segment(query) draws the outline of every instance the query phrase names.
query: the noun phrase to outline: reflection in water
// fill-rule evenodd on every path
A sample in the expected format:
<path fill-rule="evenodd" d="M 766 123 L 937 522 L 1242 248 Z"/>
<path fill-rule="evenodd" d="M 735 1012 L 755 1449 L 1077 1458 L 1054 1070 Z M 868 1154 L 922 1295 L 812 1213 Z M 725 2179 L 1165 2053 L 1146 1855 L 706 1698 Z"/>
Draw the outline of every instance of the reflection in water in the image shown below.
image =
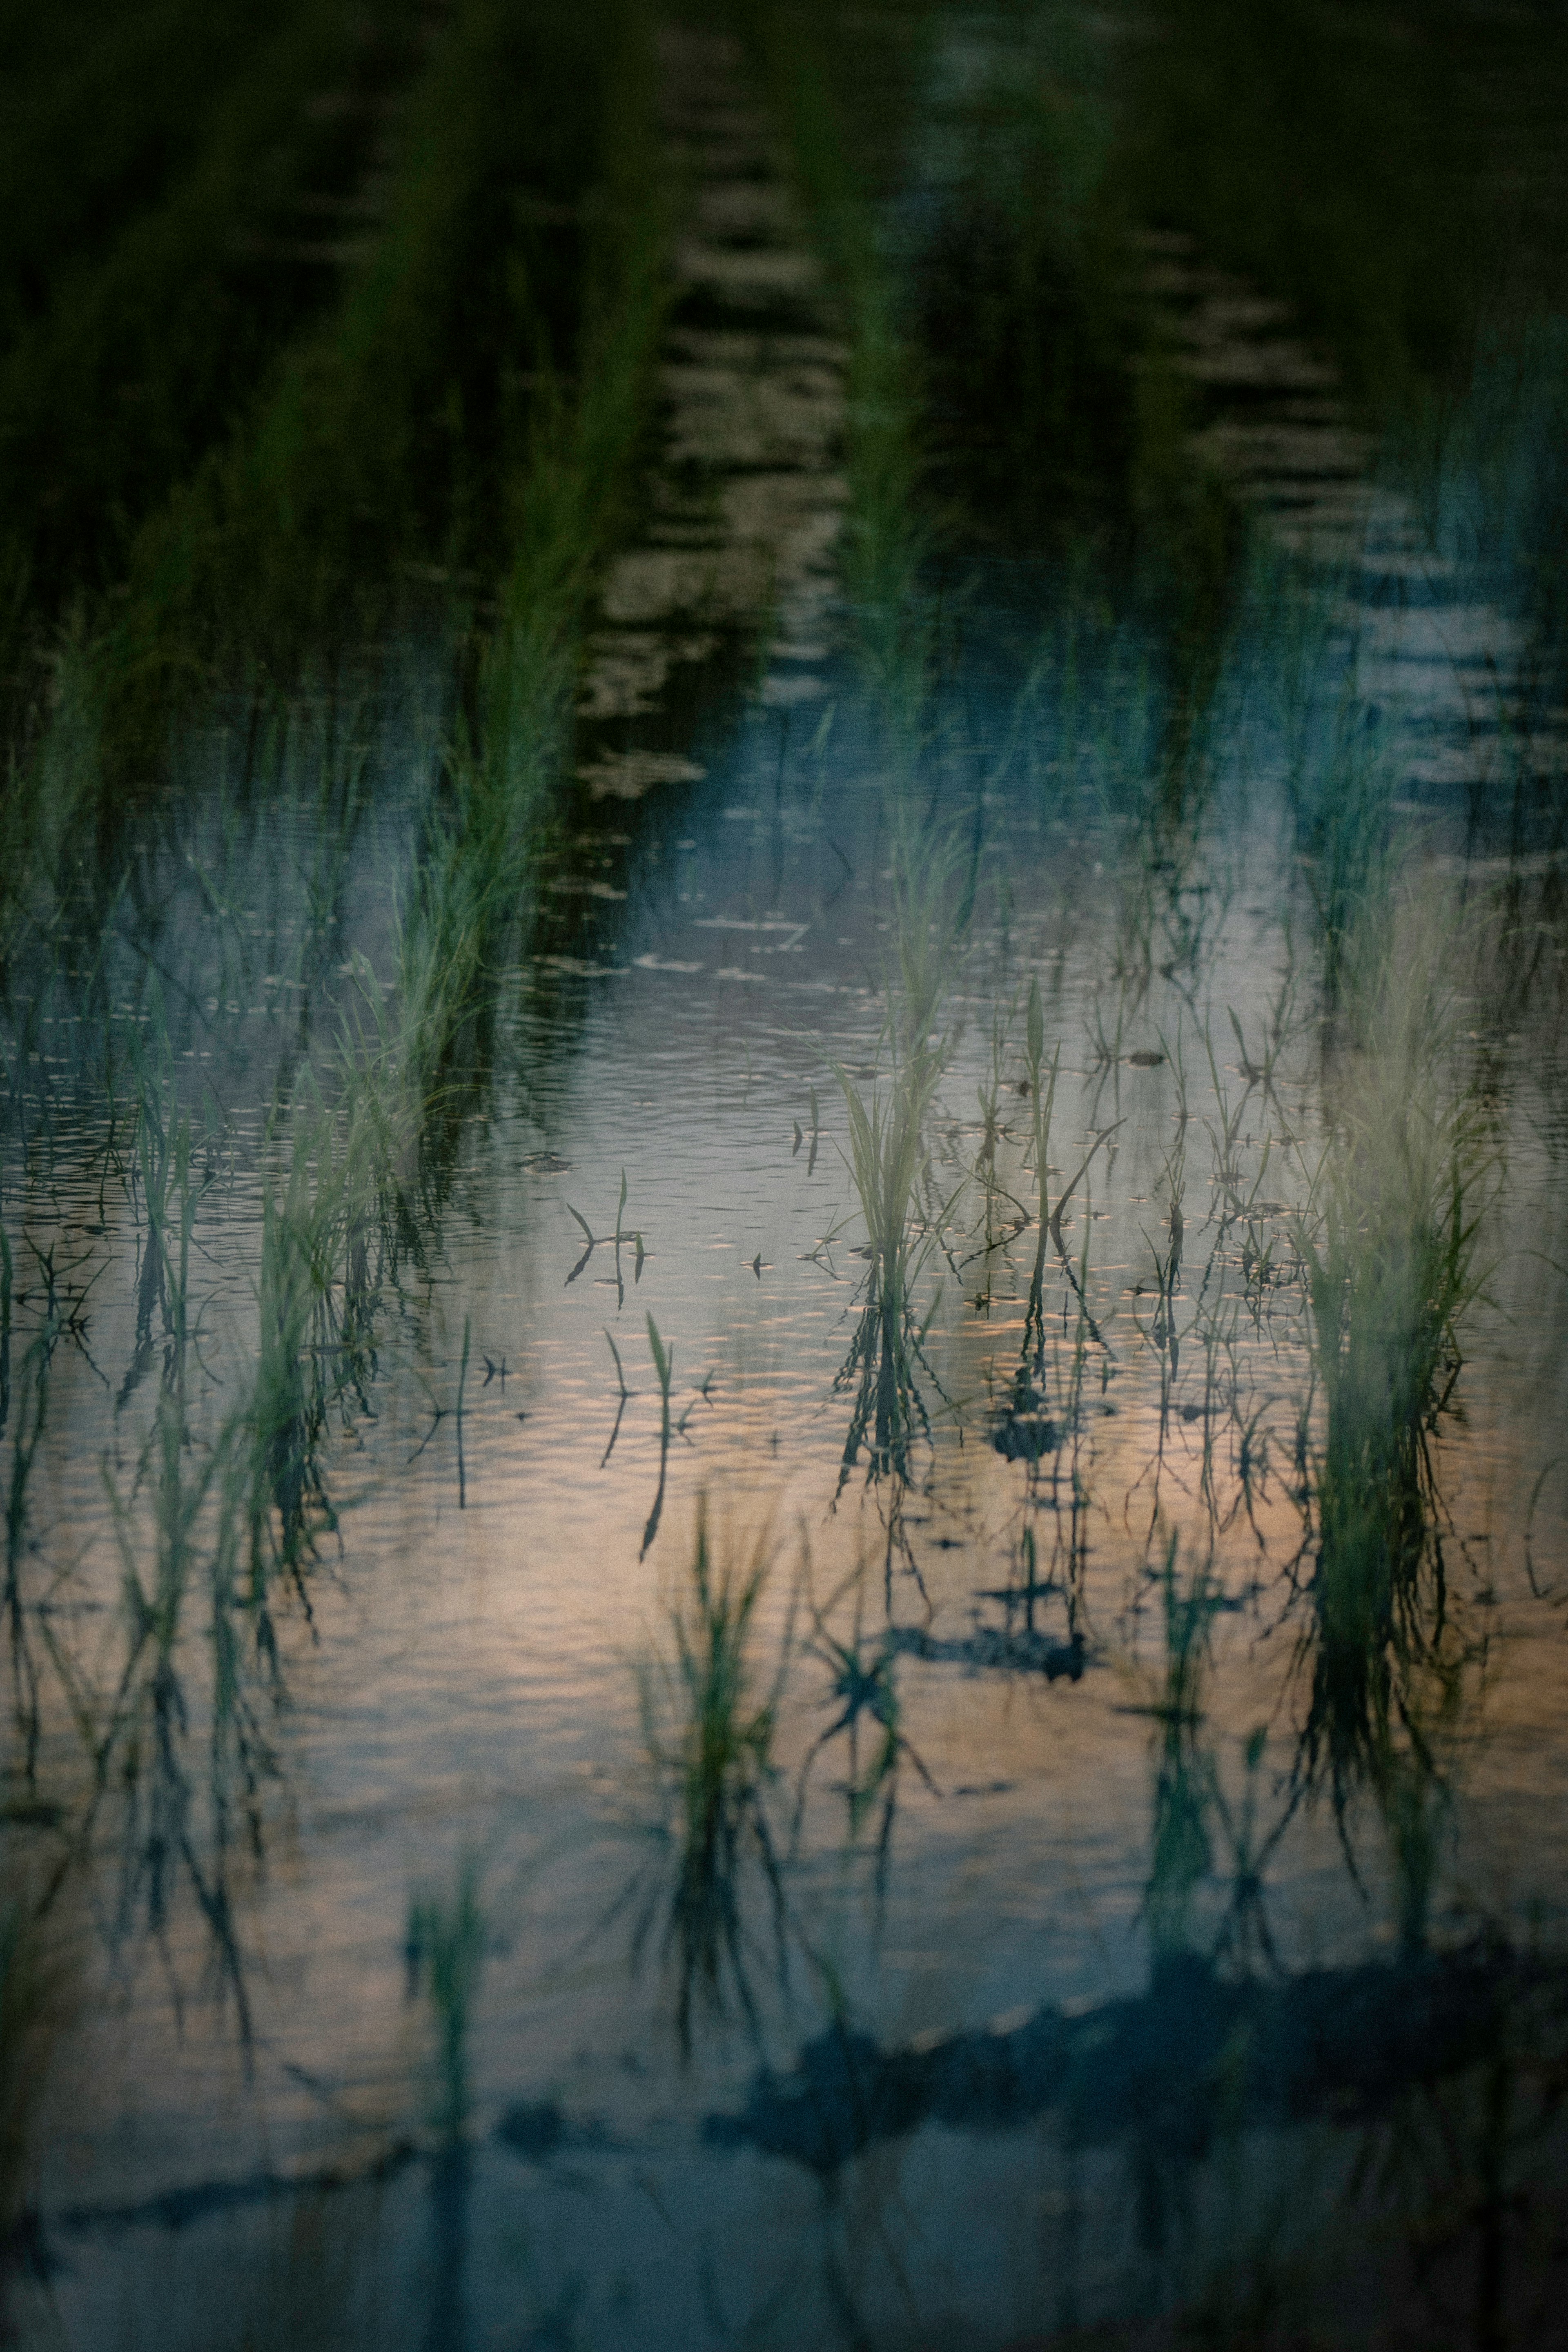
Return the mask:
<path fill-rule="evenodd" d="M 761 2020 L 752 1987 L 756 1944 L 749 1924 L 752 1876 L 758 1878 L 768 1917 L 772 1961 L 781 1979 L 787 1979 L 786 1898 L 772 1813 L 776 1719 L 789 1664 L 790 1631 L 786 1622 L 773 1679 L 763 1697 L 755 1693 L 754 1624 L 773 1562 L 771 1540 L 764 1531 L 742 1559 L 710 1536 L 706 1506 L 700 1502 L 689 1588 L 669 1612 L 675 1655 L 644 1670 L 641 1716 L 648 1755 L 668 1810 L 659 1830 L 674 1863 L 674 1889 L 655 1888 L 640 1902 L 634 1937 L 634 1963 L 664 1911 L 660 1959 L 674 1963 L 676 2022 L 681 2053 L 690 2055 L 697 2009 L 722 2017 L 731 1998 L 754 2035 Z"/>
<path fill-rule="evenodd" d="M 388 642 L 384 681 L 185 706 L 164 793 L 104 814 L 101 860 L 37 818 L 5 892 L 0 1350 L 9 1717 L 0 1791 L 0 2253 L 22 2341 L 426 2345 L 1008 2344 L 1069 2324 L 1182 2327 L 1196 2342 L 1385 2341 L 1394 2323 L 1474 2347 L 1558 2340 L 1564 2058 L 1561 1561 L 1562 663 L 1527 529 L 1476 561 L 1461 520 L 1505 495 L 1379 438 L 1295 310 L 1173 225 L 1116 216 L 1110 123 L 1081 60 L 1110 34 L 951 16 L 883 55 L 881 20 L 650 37 L 647 110 L 679 209 L 668 268 L 601 319 L 604 369 L 536 376 L 528 547 L 458 650 Z M 91 797 L 93 654 L 66 652 L 16 824 L 65 761 Z M 1054 414 L 1063 438 L 1012 514 L 997 480 Z M 965 456 L 966 415 L 1007 398 L 1017 412 Z M 1061 364 L 1014 311 L 1033 285 Z M 551 234 L 612 236 L 587 200 Z M 800 1523 L 798 1573 L 767 1531 Z"/>
<path fill-rule="evenodd" d="M 1441 1004 L 1434 1000 L 1437 946 L 1405 939 L 1399 967 L 1384 969 L 1362 1015 L 1368 1042 L 1337 1089 L 1341 1127 L 1318 1181 L 1318 1227 L 1300 1235 L 1310 1314 L 1313 1375 L 1321 1394 L 1321 1438 L 1311 1482 L 1316 1517 L 1310 1699 L 1302 1731 L 1302 1773 L 1327 1779 L 1342 1826 L 1350 1789 L 1364 1779 L 1377 1790 L 1397 1863 L 1402 1937 L 1413 1948 L 1423 1945 L 1435 1864 L 1433 1812 L 1440 1795 L 1435 1748 L 1439 1722 L 1457 1706 L 1468 1651 L 1448 1588 L 1443 1503 L 1436 1483 L 1435 1447 L 1462 1369 L 1458 1326 L 1478 1286 L 1476 1255 L 1489 1157 L 1485 1122 L 1473 1105 L 1454 1097 L 1441 1047 Z"/>
<path fill-rule="evenodd" d="M 941 1793 L 904 1729 L 897 1689 L 896 1660 L 900 1645 L 898 1628 L 887 1627 L 870 1640 L 864 1627 L 865 1575 L 858 1564 L 851 1578 L 855 1598 L 854 1620 L 846 1641 L 830 1633 L 826 1621 L 845 1594 L 842 1587 L 820 1612 L 813 1605 L 814 1637 L 809 1648 L 829 1670 L 829 1687 L 824 1705 L 843 1709 L 813 1741 L 799 1769 L 795 1818 L 795 1842 L 798 1844 L 809 1779 L 819 1759 L 843 1738 L 847 1752 L 847 1777 L 841 1785 L 846 1805 L 847 1844 L 853 1850 L 866 1820 L 879 1807 L 880 1817 L 876 1847 L 878 1892 L 885 1891 L 897 1802 L 900 1767 L 906 1759 L 932 1795 Z M 862 1717 L 874 1752 L 861 1763 Z"/>

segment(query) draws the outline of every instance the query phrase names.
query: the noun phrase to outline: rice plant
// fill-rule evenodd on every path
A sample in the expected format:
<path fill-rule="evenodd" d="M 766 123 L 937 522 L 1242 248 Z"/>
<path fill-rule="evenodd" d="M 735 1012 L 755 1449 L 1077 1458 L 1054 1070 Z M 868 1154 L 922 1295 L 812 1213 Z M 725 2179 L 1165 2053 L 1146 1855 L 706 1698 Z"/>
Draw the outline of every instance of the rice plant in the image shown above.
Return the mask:
<path fill-rule="evenodd" d="M 765 1529 L 746 1543 L 711 1535 L 705 1496 L 699 1501 L 693 1551 L 685 1589 L 668 1611 L 672 1650 L 647 1665 L 639 1676 L 643 1736 L 666 1805 L 662 1827 L 675 1883 L 644 1901 L 633 1941 L 637 1958 L 662 1916 L 659 1951 L 674 1975 L 676 2028 L 682 2054 L 689 2056 L 698 2013 L 723 2019 L 733 2005 L 754 2037 L 762 2031 L 754 1974 L 763 1950 L 782 1979 L 786 1969 L 787 1919 L 783 1859 L 773 1817 L 773 1793 L 780 1777 L 773 1747 L 793 1642 L 787 1616 L 772 1678 L 764 1679 L 757 1660 L 758 1620 L 773 1562 L 773 1544 Z M 767 1936 L 760 1940 L 751 1916 L 759 1899 L 767 1919 Z"/>
<path fill-rule="evenodd" d="M 846 103 L 844 27 L 827 11 L 763 16 L 759 29 L 769 76 L 792 138 L 795 163 L 843 303 L 849 332 L 847 471 L 850 495 L 845 538 L 845 572 L 855 614 L 857 649 L 899 761 L 919 745 L 927 702 L 931 642 L 931 609 L 921 574 L 932 539 L 921 497 L 925 464 L 921 413 L 921 366 L 880 235 L 875 180 L 857 145 L 853 111 Z M 893 53 L 882 52 L 882 71 L 895 68 Z"/>
<path fill-rule="evenodd" d="M 253 1685 L 256 1654 L 237 1637 L 247 1617 L 238 1428 L 231 1425 L 195 1470 L 188 1465 L 189 1420 L 182 1382 L 162 1389 L 130 1499 L 105 1477 L 121 1557 L 122 1655 L 111 1683 L 96 1689 L 58 1644 L 51 1647 L 91 1768 L 88 1800 L 75 1830 L 72 1852 L 89 1853 L 100 1817 L 110 1815 L 121 1864 L 113 1929 L 117 1941 L 142 1928 L 166 1955 L 179 1893 L 193 1898 L 208 1934 L 220 1986 L 231 2000 L 247 2061 L 253 2034 L 248 1975 L 234 1901 L 235 1847 L 258 1860 L 262 1843 L 261 1789 L 274 1769 Z M 192 1619 L 205 1587 L 207 1648 L 204 1661 Z M 192 1733 L 198 1708 L 209 1735 L 205 1755 Z"/>
<path fill-rule="evenodd" d="M 1401 1725 L 1417 1759 L 1423 1748 L 1409 1684 L 1417 1668 L 1436 1668 L 1450 1652 L 1452 1633 L 1433 1444 L 1461 1372 L 1460 1323 L 1481 1282 L 1477 1253 L 1492 1156 L 1482 1118 L 1448 1079 L 1441 1045 L 1444 1019 L 1434 979 L 1435 941 L 1421 954 L 1406 938 L 1383 966 L 1364 1023 L 1369 1046 L 1352 1054 L 1339 1084 L 1336 1129 L 1297 1240 L 1306 1276 L 1319 1433 L 1312 1467 L 1311 1624 L 1303 1643 L 1311 1684 L 1302 1738 L 1301 1769 L 1309 1781 L 1326 1781 L 1342 1824 L 1347 1798 L 1359 1780 L 1381 1780 Z"/>
<path fill-rule="evenodd" d="M 853 1390 L 855 1401 L 842 1457 L 841 1486 L 864 1450 L 873 1475 L 908 1476 L 911 1444 L 931 1426 L 919 1385 L 925 1336 L 940 1298 L 940 1285 L 922 1321 L 916 1318 L 915 1292 L 937 1243 L 950 1201 L 922 1214 L 922 1191 L 929 1172 L 924 1125 L 941 1076 L 941 1059 L 930 1050 L 919 1052 L 897 1067 L 886 1095 L 874 1086 L 868 1099 L 862 1097 L 844 1070 L 837 1071 L 850 1117 L 850 1167 L 867 1233 L 865 1301 L 847 1358 L 836 1379 L 837 1391 Z"/>

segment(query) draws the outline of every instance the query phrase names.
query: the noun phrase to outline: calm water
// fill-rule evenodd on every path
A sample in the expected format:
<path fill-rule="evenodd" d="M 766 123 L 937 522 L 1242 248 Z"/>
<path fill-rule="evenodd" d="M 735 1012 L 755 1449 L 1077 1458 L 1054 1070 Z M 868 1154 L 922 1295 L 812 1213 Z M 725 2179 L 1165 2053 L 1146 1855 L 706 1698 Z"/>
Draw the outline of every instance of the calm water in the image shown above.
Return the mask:
<path fill-rule="evenodd" d="M 1394 2310 L 1427 2343 L 1552 2342 L 1565 1925 L 1564 1550 L 1563 684 L 1502 562 L 1468 562 L 1462 481 L 1435 520 L 1356 432 L 1331 373 L 1278 314 L 1178 240 L 1150 239 L 1147 295 L 1205 397 L 1203 452 L 1258 512 L 1247 583 L 1199 722 L 1158 628 L 1073 603 L 1052 574 L 992 562 L 936 583 L 920 688 L 868 686 L 836 572 L 845 350 L 738 62 L 721 45 L 671 41 L 669 122 L 694 174 L 647 539 L 612 572 L 585 669 L 574 776 L 521 962 L 487 974 L 484 1017 L 432 1073 L 398 975 L 442 732 L 437 655 L 403 648 L 361 710 L 300 714 L 281 796 L 247 793 L 242 718 L 194 741 L 182 784 L 133 836 L 100 929 L 63 924 L 12 993 L 3 1218 L 9 1249 L 9 1843 L 53 1972 L 51 2062 L 34 2122 L 37 2229 L 16 2309 L 27 2340 L 88 2345 L 987 2345 L 1186 2309 L 1233 2330 L 1282 2310 L 1366 2341 Z M 725 1573 L 767 1564 L 742 1643 L 750 1671 L 704 1846 L 683 1807 L 697 1527 Z M 849 1101 L 916 1124 L 891 1256 L 869 1255 Z M 376 1132 L 334 1223 L 331 1147 Z"/>

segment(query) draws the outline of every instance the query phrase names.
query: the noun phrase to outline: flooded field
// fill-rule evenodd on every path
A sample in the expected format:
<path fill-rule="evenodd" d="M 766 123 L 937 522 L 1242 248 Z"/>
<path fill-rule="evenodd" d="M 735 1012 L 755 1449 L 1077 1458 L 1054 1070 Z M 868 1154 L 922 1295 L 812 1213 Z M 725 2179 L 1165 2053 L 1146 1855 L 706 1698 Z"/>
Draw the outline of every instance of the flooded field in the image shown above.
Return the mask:
<path fill-rule="evenodd" d="M 0 1478 L 5 1499 L 0 2002 L 0 2340 L 43 2348 L 1041 2352 L 1046 2346 L 1540 2347 L 1568 2342 L 1568 663 L 1567 40 L 1548 10 L 1244 8 L 749 9 L 655 17 L 611 5 L 227 9 L 223 53 L 181 0 L 120 16 L 87 1 L 4 38 L 0 114 L 64 166 L 0 222 L 0 639 L 8 761 L 0 875 Z"/>

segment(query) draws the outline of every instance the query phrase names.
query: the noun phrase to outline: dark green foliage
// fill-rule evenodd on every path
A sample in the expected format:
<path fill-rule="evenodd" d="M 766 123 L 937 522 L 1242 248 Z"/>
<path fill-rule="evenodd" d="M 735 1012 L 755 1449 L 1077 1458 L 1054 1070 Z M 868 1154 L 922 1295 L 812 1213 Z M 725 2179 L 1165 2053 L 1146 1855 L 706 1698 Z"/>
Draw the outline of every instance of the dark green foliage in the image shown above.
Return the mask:
<path fill-rule="evenodd" d="M 52 308 L 60 286 L 110 247 L 131 215 L 153 204 L 195 158 L 225 91 L 242 80 L 278 23 L 279 11 L 258 0 L 155 0 L 155 5 L 16 9 L 0 56 L 0 350 Z M 297 6 L 287 13 L 297 22 L 306 12 Z"/>
<path fill-rule="evenodd" d="M 1384 407 L 1407 404 L 1435 382 L 1468 366 L 1479 315 L 1512 302 L 1544 269 L 1561 278 L 1561 252 L 1547 219 L 1535 217 L 1517 172 L 1554 136 L 1568 86 L 1568 48 L 1560 11 L 1545 6 L 1508 12 L 1468 9 L 1440 0 L 1417 11 L 1335 8 L 1310 0 L 1183 0 L 1155 18 L 1156 35 L 1135 50 L 1129 147 L 1132 199 L 1144 219 L 1194 231 L 1206 257 L 1292 302 L 1309 331 L 1331 341 L 1352 387 Z M 1527 47 L 1531 70 L 1517 71 Z"/>
<path fill-rule="evenodd" d="M 1143 421 L 1133 361 L 1143 335 L 1132 293 L 1122 198 L 1115 177 L 1104 105 L 1039 62 L 1022 89 L 995 90 L 972 130 L 970 175 L 944 203 L 912 257 L 920 327 L 930 388 L 933 475 L 969 528 L 1036 547 L 1061 545 L 1072 536 L 1124 524 Z"/>
<path fill-rule="evenodd" d="M 604 83 L 580 32 L 474 0 L 448 31 L 416 104 L 384 239 L 329 325 L 281 358 L 254 414 L 146 528 L 133 551 L 121 672 L 170 684 L 193 654 L 210 662 L 250 654 L 292 667 L 306 646 L 384 620 L 396 609 L 399 564 L 476 565 L 493 577 L 511 558 L 510 478 L 526 467 L 533 403 L 525 389 L 541 370 L 575 365 L 581 254 L 574 213 L 595 160 Z M 530 136 L 534 91 L 573 89 L 571 135 Z"/>
<path fill-rule="evenodd" d="M 12 740 L 30 746 L 53 727 L 28 646 L 47 646 L 68 596 L 83 705 L 105 737 L 107 777 L 162 761 L 171 719 L 216 684 L 268 671 L 285 683 L 431 606 L 461 635 L 478 589 L 501 587 L 498 656 L 469 667 L 480 740 L 515 736 L 519 690 L 531 708 L 542 658 L 562 691 L 561 655 L 637 466 L 658 294 L 653 256 L 663 230 L 657 175 L 638 119 L 649 94 L 637 26 L 613 5 L 519 13 L 492 0 L 466 0 L 421 53 L 408 11 L 393 7 L 372 37 L 310 10 L 250 59 L 205 123 L 197 157 L 150 209 L 132 216 L 102 258 L 64 268 L 45 314 L 0 364 L 0 488 L 5 491 L 0 589 Z"/>
<path fill-rule="evenodd" d="M 0 607 L 11 633 L 19 630 L 24 596 L 45 626 L 70 590 L 109 585 L 124 562 L 129 534 L 247 401 L 274 349 L 331 291 L 332 273 L 269 250 L 276 238 L 302 234 L 289 209 L 299 194 L 353 167 L 369 117 L 310 111 L 311 96 L 334 83 L 369 81 L 382 53 L 356 42 L 336 11 L 300 7 L 291 13 L 202 121 L 202 140 L 187 167 L 147 209 L 131 215 L 99 262 L 88 255 L 59 270 L 36 324 L 15 342 L 0 366 Z"/>

